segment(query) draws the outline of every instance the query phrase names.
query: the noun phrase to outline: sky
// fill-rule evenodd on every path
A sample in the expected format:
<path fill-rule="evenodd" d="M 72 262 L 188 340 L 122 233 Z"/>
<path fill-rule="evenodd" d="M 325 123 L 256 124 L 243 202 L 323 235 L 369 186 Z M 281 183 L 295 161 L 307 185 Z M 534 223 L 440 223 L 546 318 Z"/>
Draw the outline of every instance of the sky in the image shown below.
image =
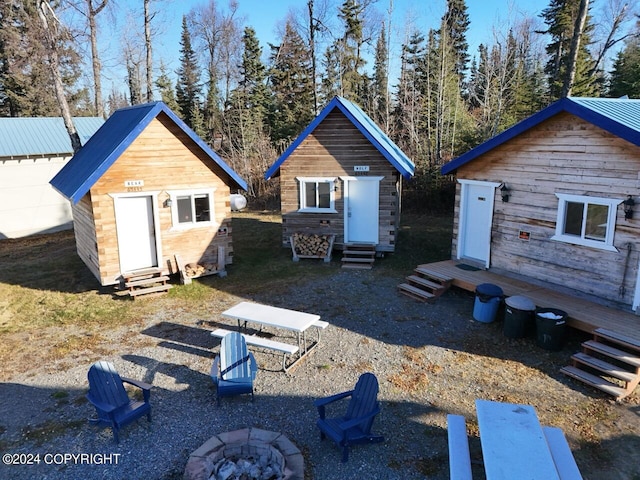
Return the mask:
<path fill-rule="evenodd" d="M 466 0 L 470 24 L 467 37 L 471 58 L 476 54 L 479 43 L 494 44 L 494 34 L 503 39 L 507 30 L 506 26 L 525 16 L 539 17 L 540 12 L 550 3 L 546 0 Z M 427 0 L 377 0 L 375 7 L 380 13 L 382 19 L 387 19 L 390 2 L 393 6 L 391 24 L 392 40 L 391 51 L 399 52 L 401 46 L 405 41 L 408 24 L 425 34 L 432 28 L 437 28 L 446 7 L 446 0 L 431 1 Z M 268 43 L 278 44 L 279 40 L 278 34 L 290 9 L 306 12 L 307 0 L 237 0 L 239 4 L 239 15 L 245 19 L 244 25 L 253 27 L 265 55 L 265 60 L 269 50 Z M 179 67 L 179 46 L 182 16 L 187 14 L 195 6 L 204 4 L 207 0 L 157 0 L 155 5 L 163 7 L 157 19 L 161 29 L 156 37 L 154 45 L 154 63 L 157 68 L 161 58 L 172 72 Z M 107 42 L 113 51 L 118 51 L 118 30 L 123 28 L 123 20 L 118 18 L 114 30 L 105 32 Z M 116 0 L 120 11 L 125 7 L 141 9 L 142 0 Z M 107 72 L 109 62 L 117 66 L 118 60 L 104 62 Z M 226 7 L 228 0 L 217 0 L 220 6 Z M 332 0 L 336 5 L 335 11 L 342 4 L 342 0 Z M 112 74 L 111 77 L 120 77 L 120 74 Z M 316 0 L 316 6 L 321 1 Z"/>

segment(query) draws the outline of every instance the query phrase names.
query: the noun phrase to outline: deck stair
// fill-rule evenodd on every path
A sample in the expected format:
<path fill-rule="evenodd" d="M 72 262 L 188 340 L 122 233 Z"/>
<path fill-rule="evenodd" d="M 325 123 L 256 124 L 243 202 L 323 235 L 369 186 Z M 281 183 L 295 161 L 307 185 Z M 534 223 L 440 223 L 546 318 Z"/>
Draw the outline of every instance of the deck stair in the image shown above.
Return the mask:
<path fill-rule="evenodd" d="M 440 296 L 449 289 L 453 281 L 453 279 L 447 277 L 437 272 L 431 270 L 424 266 L 418 266 L 411 275 L 405 278 L 405 282 L 398 285 L 399 292 L 418 300 L 433 303 Z"/>
<path fill-rule="evenodd" d="M 594 339 L 582 343 L 583 351 L 572 356 L 572 365 L 561 368 L 563 373 L 611 395 L 619 400 L 631 394 L 640 382 L 640 342 L 634 339 L 603 328 L 599 328 L 594 331 Z"/>
<path fill-rule="evenodd" d="M 124 286 L 127 290 L 130 297 L 137 298 L 141 296 L 157 295 L 165 293 L 173 286 L 167 283 L 169 277 L 162 274 L 161 270 L 157 268 L 148 268 L 123 274 Z"/>
<path fill-rule="evenodd" d="M 362 244 L 348 243 L 344 245 L 342 260 L 342 268 L 363 269 L 371 269 L 374 263 L 376 254 L 375 245 L 373 244 Z"/>

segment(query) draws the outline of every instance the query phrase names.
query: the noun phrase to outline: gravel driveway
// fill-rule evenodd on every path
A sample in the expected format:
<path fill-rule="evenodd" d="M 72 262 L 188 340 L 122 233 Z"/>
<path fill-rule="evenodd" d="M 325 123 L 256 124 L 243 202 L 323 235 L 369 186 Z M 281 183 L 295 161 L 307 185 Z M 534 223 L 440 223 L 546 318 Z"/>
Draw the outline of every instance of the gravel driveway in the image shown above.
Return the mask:
<path fill-rule="evenodd" d="M 159 313 L 141 320 L 135 329 L 113 330 L 100 348 L 38 366 L 0 386 L 0 444 L 3 454 L 40 454 L 40 465 L 0 465 L 0 478 L 25 479 L 181 479 L 188 455 L 214 434 L 249 427 L 282 432 L 302 451 L 305 461 L 305 478 L 322 480 L 369 479 L 448 479 L 446 413 L 465 414 L 470 431 L 475 478 L 483 478 L 474 404 L 476 397 L 535 405 L 543 424 L 563 427 L 585 479 L 640 479 L 640 399 L 637 392 L 620 404 L 567 378 L 557 371 L 578 348 L 581 337 L 576 331 L 563 352 L 548 352 L 537 347 L 533 339 L 507 339 L 502 335 L 500 322 L 485 324 L 472 320 L 473 295 L 453 288 L 433 305 L 421 303 L 395 293 L 401 278 L 388 277 L 375 270 L 337 270 L 329 277 L 250 299 L 226 293 L 199 314 L 169 297 L 158 297 Z M 219 344 L 207 331 L 229 323 L 219 316 L 222 311 L 245 299 L 317 314 L 330 323 L 318 348 L 289 375 L 279 371 L 281 357 L 254 349 L 259 366 L 255 403 L 245 397 L 223 398 L 221 408 L 215 405 L 215 393 L 208 371 Z M 319 442 L 313 399 L 352 388 L 360 373 L 374 371 L 380 382 L 380 398 L 383 410 L 374 423 L 374 431 L 385 435 L 385 443 L 353 447 L 347 464 L 340 463 L 340 452 L 331 441 Z M 109 429 L 98 429 L 85 421 L 96 413 L 85 400 L 87 368 L 97 358 L 112 360 L 122 375 L 152 383 L 153 423 L 143 418 L 121 431 L 121 442 L 116 446 Z M 77 464 L 54 454 L 93 453 L 92 464 Z M 42 335 L 61 335 L 61 331 L 49 330 Z"/>

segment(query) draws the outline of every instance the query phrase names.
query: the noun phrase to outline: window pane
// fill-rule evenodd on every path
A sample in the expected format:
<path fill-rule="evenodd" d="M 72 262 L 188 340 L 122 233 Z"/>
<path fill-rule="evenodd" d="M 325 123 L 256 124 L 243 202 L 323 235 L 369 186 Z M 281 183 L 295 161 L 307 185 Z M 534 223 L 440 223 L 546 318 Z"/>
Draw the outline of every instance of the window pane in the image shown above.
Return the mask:
<path fill-rule="evenodd" d="M 331 186 L 329 182 L 318 183 L 318 188 L 319 208 L 330 208 L 331 204 L 330 203 L 331 198 L 330 191 Z"/>
<path fill-rule="evenodd" d="M 317 207 L 316 200 L 316 184 L 311 182 L 304 182 L 305 194 L 305 203 L 306 201 L 305 208 L 313 208 Z"/>
<path fill-rule="evenodd" d="M 582 224 L 584 207 L 584 203 L 570 202 L 566 202 L 566 209 L 564 231 L 565 234 L 571 235 L 582 236 Z"/>
<path fill-rule="evenodd" d="M 206 222 L 210 221 L 210 217 L 209 196 L 205 194 L 194 195 L 195 214 L 196 218 L 196 222 Z"/>
<path fill-rule="evenodd" d="M 588 204 L 587 209 L 587 215 L 585 231 L 585 238 L 601 241 L 605 241 L 608 217 L 608 206 L 604 205 Z"/>
<path fill-rule="evenodd" d="M 177 196 L 178 221 L 180 223 L 189 223 L 193 221 L 191 205 L 191 196 Z"/>

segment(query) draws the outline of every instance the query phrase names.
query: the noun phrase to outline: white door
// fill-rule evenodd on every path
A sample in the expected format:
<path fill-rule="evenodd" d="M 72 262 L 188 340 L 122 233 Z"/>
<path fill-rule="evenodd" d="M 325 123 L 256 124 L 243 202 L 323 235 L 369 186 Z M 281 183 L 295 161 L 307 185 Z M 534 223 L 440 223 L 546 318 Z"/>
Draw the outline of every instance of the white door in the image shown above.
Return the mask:
<path fill-rule="evenodd" d="M 155 226 L 153 208 L 153 196 L 148 196 L 115 197 L 115 210 L 120 266 L 122 272 L 128 272 L 140 269 L 158 266 Z"/>
<path fill-rule="evenodd" d="M 379 183 L 382 177 L 352 177 L 345 180 L 345 243 L 366 243 L 377 244 L 379 239 Z"/>
<path fill-rule="evenodd" d="M 461 196 L 458 244 L 458 259 L 468 259 L 481 264 L 488 268 L 489 266 L 491 234 L 495 190 L 500 184 L 486 182 L 466 181 L 461 181 Z"/>

